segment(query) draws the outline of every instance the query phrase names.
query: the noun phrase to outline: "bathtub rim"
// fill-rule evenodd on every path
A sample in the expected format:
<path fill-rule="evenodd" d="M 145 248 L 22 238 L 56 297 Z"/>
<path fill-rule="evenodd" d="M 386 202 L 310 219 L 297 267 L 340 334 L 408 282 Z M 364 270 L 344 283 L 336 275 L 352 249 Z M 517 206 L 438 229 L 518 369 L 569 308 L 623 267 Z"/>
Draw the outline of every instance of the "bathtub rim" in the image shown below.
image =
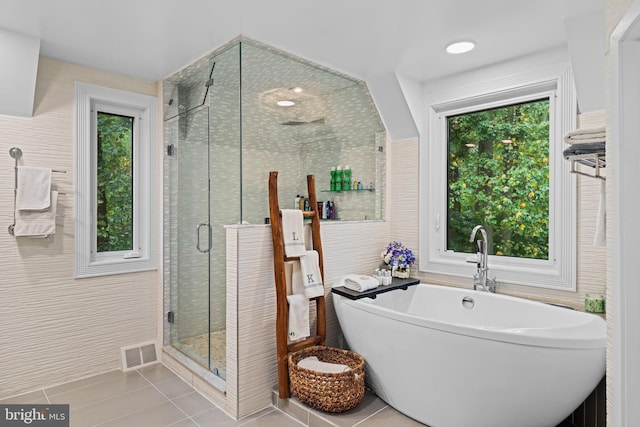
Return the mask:
<path fill-rule="evenodd" d="M 594 314 L 577 311 L 571 311 L 561 307 L 555 307 L 541 302 L 508 295 L 494 294 L 462 288 L 420 282 L 421 283 L 412 287 L 415 292 L 422 287 L 434 287 L 472 296 L 506 299 L 519 303 L 540 305 L 550 310 L 565 310 L 572 315 L 579 316 L 585 320 L 577 326 L 561 327 L 569 336 L 554 336 L 544 335 L 540 333 L 551 328 L 515 328 L 509 329 L 487 328 L 473 325 L 457 324 L 405 313 L 375 304 L 368 298 L 353 300 L 340 295 L 333 293 L 331 298 L 338 298 L 333 305 L 342 304 L 377 315 L 401 322 L 453 334 L 499 342 L 540 347 L 581 350 L 606 350 L 606 322 L 600 317 Z M 602 330 L 602 336 L 579 337 L 571 336 L 572 330 L 588 328 L 590 324 Z M 398 292 L 408 292 L 400 289 L 385 293 L 389 295 Z"/>

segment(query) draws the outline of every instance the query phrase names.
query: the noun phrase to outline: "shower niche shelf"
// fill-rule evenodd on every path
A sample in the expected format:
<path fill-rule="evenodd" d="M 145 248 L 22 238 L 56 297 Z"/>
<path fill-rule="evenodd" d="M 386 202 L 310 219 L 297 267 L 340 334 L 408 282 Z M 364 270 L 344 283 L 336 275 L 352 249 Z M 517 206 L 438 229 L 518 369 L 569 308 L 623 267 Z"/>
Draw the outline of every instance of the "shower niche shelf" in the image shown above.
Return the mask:
<path fill-rule="evenodd" d="M 367 188 L 363 188 L 364 189 L 339 190 L 321 190 L 321 192 L 325 193 L 341 193 L 360 192 L 375 192 L 375 188 L 371 189 Z"/>

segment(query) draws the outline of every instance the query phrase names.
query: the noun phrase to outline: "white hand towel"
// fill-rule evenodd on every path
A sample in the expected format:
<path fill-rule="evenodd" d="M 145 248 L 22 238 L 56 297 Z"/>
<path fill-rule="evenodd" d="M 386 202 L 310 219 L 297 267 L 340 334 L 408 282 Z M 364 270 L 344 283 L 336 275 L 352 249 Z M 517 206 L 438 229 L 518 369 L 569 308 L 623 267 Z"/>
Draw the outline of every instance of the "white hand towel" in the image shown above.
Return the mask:
<path fill-rule="evenodd" d="M 50 195 L 51 205 L 49 209 L 45 210 L 20 210 L 16 209 L 15 214 L 15 219 L 14 236 L 18 237 L 31 236 L 45 236 L 55 234 L 56 228 L 55 222 L 57 207 L 58 191 L 52 191 Z"/>
<path fill-rule="evenodd" d="M 576 145 L 592 143 L 606 143 L 606 136 L 604 135 L 602 136 L 596 136 L 590 137 L 565 139 L 565 141 L 569 144 Z"/>
<path fill-rule="evenodd" d="M 305 256 L 300 257 L 300 265 L 304 287 L 304 293 L 307 298 L 313 298 L 325 295 L 324 294 L 324 289 L 319 266 L 319 256 L 316 250 L 306 251 Z"/>
<path fill-rule="evenodd" d="M 51 191 L 51 169 L 38 167 L 33 167 L 19 166 L 18 171 L 16 195 L 16 210 L 43 210 L 48 209 L 51 205 L 51 201 L 50 197 Z"/>
<path fill-rule="evenodd" d="M 284 244 L 285 254 L 288 257 L 295 257 L 304 256 L 306 251 L 304 235 L 304 221 L 302 211 L 295 209 L 281 209 L 282 219 L 282 224 Z"/>
<path fill-rule="evenodd" d="M 365 275 L 347 275 L 344 280 L 344 285 L 346 288 L 361 292 L 373 289 L 379 286 L 378 280 L 373 277 Z"/>
<path fill-rule="evenodd" d="M 285 270 L 286 290 L 286 295 L 291 295 L 293 294 L 292 289 L 292 272 L 294 261 L 288 261 L 284 263 Z"/>
<path fill-rule="evenodd" d="M 596 142 L 606 142 L 606 129 L 603 125 L 602 127 L 577 129 L 573 131 L 567 133 L 564 138 L 565 142 L 571 144 L 589 143 Z"/>
<path fill-rule="evenodd" d="M 309 300 L 302 294 L 287 295 L 288 304 L 289 302 L 288 317 L 288 339 L 291 341 L 295 341 L 310 336 L 309 307 Z"/>
<path fill-rule="evenodd" d="M 576 129 L 567 133 L 567 136 L 574 136 L 590 134 L 596 134 L 605 133 L 606 131 L 606 127 L 604 126 L 599 126 L 595 127 L 585 127 Z"/>
<path fill-rule="evenodd" d="M 287 288 L 287 295 L 304 294 L 304 287 L 301 270 L 300 263 L 297 259 L 293 261 L 289 261 L 285 263 L 285 272 Z"/>
<path fill-rule="evenodd" d="M 350 370 L 349 366 L 342 364 L 337 364 L 320 361 L 316 356 L 310 356 L 303 359 L 298 362 L 297 365 L 303 368 L 315 371 L 326 373 L 340 373 L 345 372 Z"/>
<path fill-rule="evenodd" d="M 598 213 L 597 212 L 596 230 L 594 238 L 594 246 L 606 246 L 606 180 L 600 180 L 600 197 Z"/>
<path fill-rule="evenodd" d="M 300 262 L 294 262 L 292 268 L 292 294 L 304 294 L 305 292 L 304 283 L 301 268 Z"/>

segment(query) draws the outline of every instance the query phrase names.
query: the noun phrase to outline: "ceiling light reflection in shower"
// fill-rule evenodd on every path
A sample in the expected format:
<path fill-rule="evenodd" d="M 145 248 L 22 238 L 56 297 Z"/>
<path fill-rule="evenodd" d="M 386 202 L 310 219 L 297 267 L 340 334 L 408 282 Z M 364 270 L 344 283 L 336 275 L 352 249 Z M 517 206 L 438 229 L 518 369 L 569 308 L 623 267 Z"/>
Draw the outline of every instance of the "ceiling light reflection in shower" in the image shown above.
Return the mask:
<path fill-rule="evenodd" d="M 278 121 L 283 121 L 287 124 L 322 124 L 326 115 L 326 108 L 323 99 L 298 86 L 287 86 L 283 87 L 278 87 L 261 92 L 258 96 L 260 104 L 269 111 L 275 113 L 279 116 Z"/>
<path fill-rule="evenodd" d="M 451 54 L 460 54 L 468 52 L 475 48 L 475 43 L 471 41 L 461 41 L 452 43 L 446 46 L 446 51 Z"/>

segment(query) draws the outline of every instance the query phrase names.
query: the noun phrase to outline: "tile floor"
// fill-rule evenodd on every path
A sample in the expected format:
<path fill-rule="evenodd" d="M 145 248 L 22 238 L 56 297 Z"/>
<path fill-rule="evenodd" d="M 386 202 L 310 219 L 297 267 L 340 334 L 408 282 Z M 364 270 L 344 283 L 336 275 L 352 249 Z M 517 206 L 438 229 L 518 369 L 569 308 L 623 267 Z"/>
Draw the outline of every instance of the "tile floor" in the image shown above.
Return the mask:
<path fill-rule="evenodd" d="M 272 395 L 273 404 L 282 411 L 300 421 L 302 425 L 313 427 L 390 427 L 425 427 L 424 425 L 398 412 L 367 390 L 362 401 L 354 409 L 338 414 L 331 414 L 316 410 L 301 403 L 294 397 L 287 399 L 279 399 L 275 389 Z"/>
<path fill-rule="evenodd" d="M 70 404 L 70 427 L 101 426 L 148 427 L 172 426 L 176 427 L 199 426 L 226 427 L 235 426 L 258 427 L 297 427 L 305 425 L 312 427 L 326 427 L 330 426 L 349 427 L 355 426 L 362 427 L 418 427 L 422 425 L 398 413 L 373 395 L 367 394 L 359 406 L 338 416 L 305 409 L 295 399 L 280 402 L 274 394 L 274 406 L 267 408 L 254 415 L 239 421 L 234 420 L 163 365 L 158 364 L 135 371 L 124 373 L 118 370 L 2 400 L 0 403 L 41 404 Z"/>

